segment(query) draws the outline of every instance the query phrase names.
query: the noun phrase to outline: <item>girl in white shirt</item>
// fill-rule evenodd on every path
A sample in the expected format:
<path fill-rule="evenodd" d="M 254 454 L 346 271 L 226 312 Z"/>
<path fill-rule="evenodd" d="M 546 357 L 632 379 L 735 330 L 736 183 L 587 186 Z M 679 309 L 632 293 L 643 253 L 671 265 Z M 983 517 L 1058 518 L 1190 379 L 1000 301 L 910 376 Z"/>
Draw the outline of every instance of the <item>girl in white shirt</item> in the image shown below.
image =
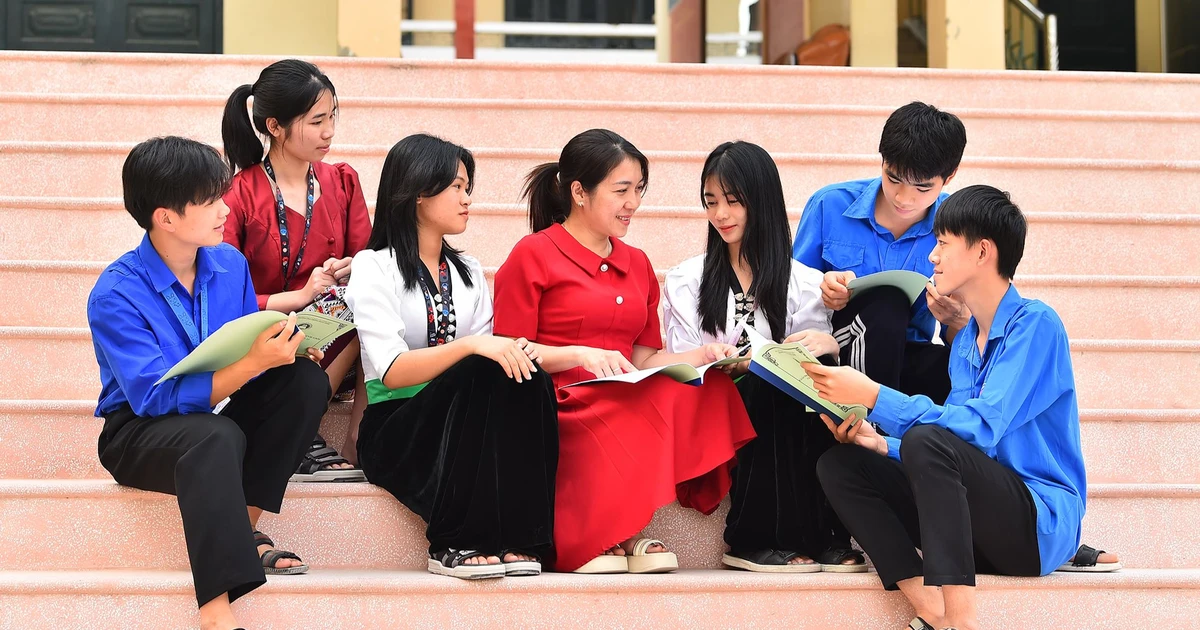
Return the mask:
<path fill-rule="evenodd" d="M 424 134 L 406 137 L 392 148 L 385 161 L 379 187 L 374 225 L 367 248 L 356 255 L 345 299 L 354 312 L 361 341 L 368 400 L 358 439 L 359 462 L 369 481 L 385 489 L 428 523 L 429 572 L 469 579 L 538 574 L 552 544 L 555 477 L 558 452 L 556 405 L 551 378 L 537 366 L 541 362 L 536 347 L 525 340 L 492 336 L 492 301 L 481 263 L 450 246 L 443 237 L 465 231 L 474 175 L 474 158 L 465 148 Z"/>
<path fill-rule="evenodd" d="M 722 144 L 707 157 L 701 177 L 701 195 L 709 223 L 706 253 L 685 261 L 667 273 L 663 300 L 667 352 L 683 352 L 714 342 L 744 346 L 749 342 L 743 327 L 752 327 L 764 337 L 779 342 L 799 342 L 824 361 L 835 362 L 839 348 L 831 333 L 830 312 L 823 304 L 820 291 L 822 274 L 790 258 L 791 235 L 778 169 L 767 151 L 754 144 L 740 141 Z M 735 368 L 739 389 L 757 437 L 739 450 L 724 538 L 731 548 L 722 561 L 730 567 L 769 572 L 865 571 L 864 556 L 850 549 L 849 536 L 828 504 L 814 471 L 818 457 L 834 443 L 822 421 L 798 402 L 752 373 L 744 362 Z"/>

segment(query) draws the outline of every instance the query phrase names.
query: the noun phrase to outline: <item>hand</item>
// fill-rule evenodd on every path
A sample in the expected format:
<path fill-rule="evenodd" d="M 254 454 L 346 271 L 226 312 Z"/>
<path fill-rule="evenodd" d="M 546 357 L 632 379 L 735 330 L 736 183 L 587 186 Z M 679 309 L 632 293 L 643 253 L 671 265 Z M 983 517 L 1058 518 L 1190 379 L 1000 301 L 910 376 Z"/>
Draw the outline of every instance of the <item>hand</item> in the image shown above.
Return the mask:
<path fill-rule="evenodd" d="M 580 357 L 579 366 L 598 377 L 606 377 L 636 371 L 636 367 L 619 352 L 592 348 L 583 348 Z"/>
<path fill-rule="evenodd" d="M 340 259 L 330 258 L 323 264 L 322 268 L 333 277 L 336 283 L 343 286 L 348 280 L 351 269 L 352 257 L 346 257 Z"/>
<path fill-rule="evenodd" d="M 880 386 L 864 374 L 850 367 L 844 366 L 829 367 L 819 364 L 805 363 L 801 365 L 812 380 L 820 396 L 830 402 L 845 404 L 861 404 L 872 409 L 877 402 Z"/>
<path fill-rule="evenodd" d="M 832 310 L 840 310 L 845 307 L 849 300 L 851 295 L 848 285 L 856 277 L 853 271 L 832 271 L 826 273 L 821 284 L 822 299 L 826 307 Z"/>
<path fill-rule="evenodd" d="M 329 287 L 332 286 L 337 282 L 333 275 L 322 266 L 314 268 L 308 281 L 303 289 L 303 295 L 307 297 L 310 303 L 315 300 Z"/>
<path fill-rule="evenodd" d="M 315 347 L 311 347 L 306 351 L 306 356 L 311 360 L 319 365 L 324 358 L 324 353 L 319 349 Z"/>
<path fill-rule="evenodd" d="M 737 355 L 738 349 L 733 345 L 722 343 L 710 343 L 700 347 L 703 352 L 703 360 L 701 365 L 717 361 Z"/>
<path fill-rule="evenodd" d="M 819 357 L 828 355 L 837 356 L 840 351 L 839 345 L 835 338 L 830 334 L 811 329 L 807 329 L 793 334 L 784 339 L 784 343 L 800 342 L 807 350 L 815 356 Z"/>
<path fill-rule="evenodd" d="M 840 425 L 836 425 L 827 415 L 821 413 L 820 417 L 827 427 L 833 434 L 836 440 L 841 443 L 858 445 L 886 456 L 888 452 L 887 442 L 875 429 L 869 422 L 857 418 L 855 414 L 850 414 Z"/>
<path fill-rule="evenodd" d="M 527 340 L 487 335 L 473 335 L 462 338 L 472 344 L 472 353 L 491 359 L 500 365 L 504 370 L 507 376 L 519 383 L 532 379 L 531 374 L 537 372 L 534 360 L 526 352 Z"/>
<path fill-rule="evenodd" d="M 296 357 L 296 351 L 305 336 L 303 332 L 296 330 L 296 315 L 293 311 L 286 320 L 270 327 L 258 335 L 247 354 L 246 359 L 260 372 L 276 367 L 293 363 Z"/>
<path fill-rule="evenodd" d="M 947 329 L 960 330 L 965 327 L 972 314 L 963 301 L 951 294 L 943 295 L 938 292 L 934 284 L 932 282 L 927 283 L 926 292 L 927 303 L 930 311 L 937 320 Z"/>
<path fill-rule="evenodd" d="M 522 337 L 516 340 L 519 346 L 521 346 L 529 359 L 540 366 L 543 360 L 540 354 L 540 349 L 538 345 Z"/>

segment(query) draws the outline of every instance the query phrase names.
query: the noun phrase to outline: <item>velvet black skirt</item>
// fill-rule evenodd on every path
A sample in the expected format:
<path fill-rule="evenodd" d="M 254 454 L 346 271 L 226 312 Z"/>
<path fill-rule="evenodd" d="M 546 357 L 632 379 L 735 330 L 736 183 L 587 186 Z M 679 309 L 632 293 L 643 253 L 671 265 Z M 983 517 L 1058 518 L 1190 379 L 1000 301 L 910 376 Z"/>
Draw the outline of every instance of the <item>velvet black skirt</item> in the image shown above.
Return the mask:
<path fill-rule="evenodd" d="M 471 549 L 490 554 L 511 550 L 539 555 L 545 562 L 552 562 L 554 492 L 558 455 L 557 409 L 551 378 L 541 370 L 531 380 L 519 383 L 508 377 L 496 362 L 480 356 L 470 356 L 444 372 L 412 398 L 368 405 L 360 429 L 358 448 L 360 464 L 370 482 L 388 491 L 426 522 L 430 550 Z"/>
<path fill-rule="evenodd" d="M 816 474 L 816 464 L 819 457 L 835 444 L 836 440 L 817 414 L 807 411 L 805 406 L 754 374 L 746 374 L 737 384 L 757 437 L 738 450 L 730 494 L 731 502 L 724 537 L 732 549 L 742 551 L 769 549 L 792 551 L 812 558 L 831 547 L 850 548 L 850 535 L 830 507 Z"/>

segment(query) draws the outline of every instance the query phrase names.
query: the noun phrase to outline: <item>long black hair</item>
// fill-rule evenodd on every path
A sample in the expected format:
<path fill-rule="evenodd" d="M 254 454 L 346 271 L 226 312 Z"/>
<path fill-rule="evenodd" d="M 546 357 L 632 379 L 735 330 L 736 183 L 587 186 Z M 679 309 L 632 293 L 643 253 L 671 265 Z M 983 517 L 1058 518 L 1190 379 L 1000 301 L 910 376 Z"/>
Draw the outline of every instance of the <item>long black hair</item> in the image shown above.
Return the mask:
<path fill-rule="evenodd" d="M 373 250 L 393 249 L 406 291 L 416 287 L 421 266 L 418 236 L 417 198 L 434 196 L 447 189 L 456 180 L 460 161 L 467 172 L 467 193 L 471 192 L 474 180 L 475 162 L 472 153 L 461 146 L 427 134 L 415 134 L 402 139 L 391 148 L 384 162 L 377 196 L 375 216 L 371 234 L 366 247 Z M 442 256 L 457 268 L 466 286 L 473 286 L 470 269 L 461 257 L 462 252 L 452 247 L 443 239 L 442 244 Z"/>
<path fill-rule="evenodd" d="M 571 184 L 577 180 L 584 190 L 590 192 L 626 159 L 635 159 L 641 167 L 643 194 L 648 182 L 648 160 L 634 145 L 615 132 L 604 129 L 591 129 L 576 135 L 564 147 L 557 162 L 545 163 L 534 168 L 526 177 L 521 196 L 529 202 L 529 218 L 532 231 L 536 232 L 564 221 L 572 210 L 571 195 Z"/>
<path fill-rule="evenodd" d="M 330 79 L 311 63 L 296 59 L 284 59 L 263 68 L 256 83 L 243 85 L 235 89 L 227 101 L 222 120 L 222 139 L 226 157 L 233 171 L 243 170 L 263 161 L 264 149 L 257 132 L 270 137 L 266 122 L 270 118 L 275 118 L 280 126 L 287 128 L 298 118 L 308 112 L 327 90 L 333 97 L 335 115 L 337 110 L 336 91 Z M 252 95 L 254 99 L 252 113 L 247 117 L 247 102 Z"/>
<path fill-rule="evenodd" d="M 704 184 L 714 177 L 721 190 L 721 194 L 734 197 L 747 211 L 739 257 L 747 262 L 754 276 L 748 291 L 755 297 L 755 305 L 765 314 L 774 340 L 781 341 L 785 335 L 788 286 L 791 272 L 790 229 L 782 186 L 777 166 L 767 151 L 753 143 L 739 141 L 723 143 L 713 150 L 705 161 L 701 178 L 701 200 L 704 205 Z M 729 292 L 738 282 L 730 257 L 728 246 L 710 222 L 708 226 L 706 251 L 700 288 L 699 303 L 702 330 L 715 336 L 725 328 Z"/>

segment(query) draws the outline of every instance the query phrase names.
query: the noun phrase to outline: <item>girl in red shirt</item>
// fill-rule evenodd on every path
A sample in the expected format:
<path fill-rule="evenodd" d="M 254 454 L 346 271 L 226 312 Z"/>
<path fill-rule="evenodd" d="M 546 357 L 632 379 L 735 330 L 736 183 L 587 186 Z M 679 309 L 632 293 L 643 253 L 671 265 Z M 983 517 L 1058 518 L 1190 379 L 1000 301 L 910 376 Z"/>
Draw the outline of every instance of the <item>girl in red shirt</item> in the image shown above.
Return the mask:
<path fill-rule="evenodd" d="M 235 173 L 231 190 L 223 198 L 230 211 L 225 227 L 225 241 L 237 247 L 247 257 L 260 308 L 285 312 L 305 310 L 318 301 L 326 312 L 343 308 L 344 286 L 350 276 L 352 256 L 365 247 L 372 228 L 357 173 L 345 163 L 329 165 L 322 161 L 330 148 L 337 116 L 336 92 L 331 81 L 313 64 L 290 58 L 265 67 L 255 84 L 239 86 L 228 99 L 222 123 L 222 138 L 227 159 Z M 355 468 L 357 431 L 367 399 L 359 359 L 359 342 L 356 336 L 345 336 L 326 351 L 323 363 L 335 393 L 352 370 L 356 370 L 355 398 L 342 457 L 317 435 L 292 481 L 363 481 L 363 473 Z M 258 133 L 270 139 L 266 156 Z M 252 111 L 247 117 L 247 101 L 253 96 Z"/>
<path fill-rule="evenodd" d="M 648 182 L 647 158 L 624 138 L 608 130 L 589 130 L 578 135 L 565 146 L 558 162 L 539 166 L 527 177 L 525 189 L 533 232 L 518 243 L 495 277 L 495 334 L 534 341 L 557 386 L 678 362 L 701 365 L 736 353 L 732 345 L 713 343 L 679 354 L 663 353 L 658 310 L 660 291 L 656 274 L 645 253 L 621 242 Z M 656 509 L 675 500 L 707 514 L 715 510 L 729 488 L 735 450 L 755 436 L 736 388 L 728 376 L 713 369 L 699 386 L 682 384 L 660 374 L 636 383 L 603 382 L 557 390 L 560 446 L 555 505 L 556 569 L 592 573 L 674 571 L 678 560 L 661 542 L 639 536 Z"/>

